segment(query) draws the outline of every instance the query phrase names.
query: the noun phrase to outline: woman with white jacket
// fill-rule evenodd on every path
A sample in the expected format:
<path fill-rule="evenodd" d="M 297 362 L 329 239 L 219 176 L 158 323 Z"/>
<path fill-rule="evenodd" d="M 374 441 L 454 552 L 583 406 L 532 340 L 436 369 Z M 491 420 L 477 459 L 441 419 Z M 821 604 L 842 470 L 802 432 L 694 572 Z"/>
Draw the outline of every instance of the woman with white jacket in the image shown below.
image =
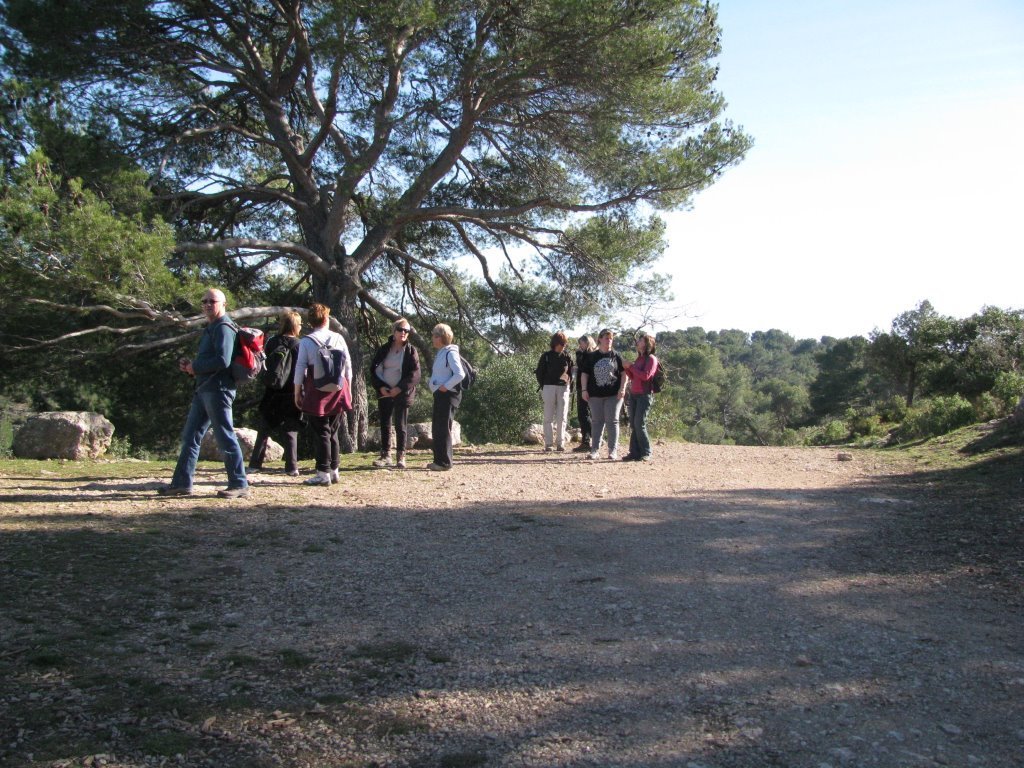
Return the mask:
<path fill-rule="evenodd" d="M 432 418 L 433 462 L 427 465 L 427 470 L 438 471 L 447 471 L 451 469 L 453 460 L 452 441 L 452 428 L 455 412 L 461 402 L 462 394 L 461 385 L 465 372 L 461 364 L 459 347 L 453 343 L 453 331 L 447 324 L 438 324 L 433 329 L 431 334 L 433 347 L 437 350 L 434 360 L 429 387 L 434 396 Z"/>
<path fill-rule="evenodd" d="M 316 436 L 316 474 L 304 482 L 310 485 L 328 486 L 339 481 L 339 432 L 345 411 L 351 409 L 351 390 L 352 368 L 348 347 L 342 335 L 328 329 L 330 309 L 323 304 L 313 303 L 307 315 L 313 330 L 300 341 L 293 381 L 295 404 L 307 416 Z M 341 350 L 341 388 L 330 391 L 321 390 L 314 383 L 314 379 L 324 375 L 323 365 L 320 359 L 320 349 Z"/>

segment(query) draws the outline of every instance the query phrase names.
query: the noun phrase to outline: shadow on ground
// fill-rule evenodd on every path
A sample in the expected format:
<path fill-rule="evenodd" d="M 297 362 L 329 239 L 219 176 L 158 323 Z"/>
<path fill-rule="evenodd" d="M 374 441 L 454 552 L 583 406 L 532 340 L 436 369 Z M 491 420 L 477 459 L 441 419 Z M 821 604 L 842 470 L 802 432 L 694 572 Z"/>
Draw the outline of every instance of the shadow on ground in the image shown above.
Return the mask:
<path fill-rule="evenodd" d="M 114 515 L 61 514 L 59 505 L 75 496 L 37 481 L 3 500 L 21 509 L 0 524 L 0 760 L 12 766 L 49 765 L 112 754 L 124 765 L 306 766 L 659 766 L 1019 765 L 1024 754 L 1024 636 L 1020 584 L 1021 496 L 979 481 L 976 470 L 895 477 L 835 489 L 739 490 L 694 497 L 658 495 L 574 503 L 470 505 L 441 509 L 276 505 L 228 508 L 196 499 L 190 507 L 161 504 L 122 479 L 109 481 L 110 500 L 133 500 Z M 992 464 L 993 476 L 1013 478 L 1011 463 Z"/>

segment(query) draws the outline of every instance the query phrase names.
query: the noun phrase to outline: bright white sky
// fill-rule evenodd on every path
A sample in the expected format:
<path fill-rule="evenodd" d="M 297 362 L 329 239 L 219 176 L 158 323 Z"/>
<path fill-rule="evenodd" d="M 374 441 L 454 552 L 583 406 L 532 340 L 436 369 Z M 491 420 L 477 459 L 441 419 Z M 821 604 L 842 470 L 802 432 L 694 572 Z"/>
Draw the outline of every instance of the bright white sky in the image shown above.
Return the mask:
<path fill-rule="evenodd" d="M 940 313 L 965 318 L 987 305 L 1024 309 L 1024 5 L 1023 0 L 859 0 L 719 0 L 720 22 L 723 32 L 719 87 L 729 104 L 727 116 L 754 138 L 755 145 L 744 161 L 696 199 L 692 210 L 669 215 L 668 248 L 659 270 L 672 275 L 675 300 L 685 313 L 668 323 L 670 328 L 740 329 L 748 332 L 778 328 L 798 338 L 843 337 L 890 329 L 892 318 L 928 299 Z"/>

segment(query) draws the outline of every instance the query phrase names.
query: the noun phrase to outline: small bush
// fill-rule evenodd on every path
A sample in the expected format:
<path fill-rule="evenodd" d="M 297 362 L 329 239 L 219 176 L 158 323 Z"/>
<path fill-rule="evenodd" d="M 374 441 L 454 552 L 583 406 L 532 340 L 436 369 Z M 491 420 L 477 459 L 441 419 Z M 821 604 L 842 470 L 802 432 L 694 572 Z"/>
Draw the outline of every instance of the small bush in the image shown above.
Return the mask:
<path fill-rule="evenodd" d="M 881 418 L 883 422 L 894 423 L 898 424 L 903 421 L 906 416 L 908 410 L 905 399 L 898 395 L 893 395 L 886 400 L 876 405 L 875 410 Z"/>
<path fill-rule="evenodd" d="M 837 419 L 832 419 L 811 433 L 809 437 L 809 443 L 813 445 L 834 445 L 844 443 L 848 441 L 850 436 L 849 430 L 845 422 Z"/>
<path fill-rule="evenodd" d="M 909 410 L 905 419 L 895 433 L 895 437 L 901 441 L 920 439 L 942 435 L 975 422 L 975 410 L 971 403 L 958 394 L 951 396 L 937 397 Z"/>
<path fill-rule="evenodd" d="M 540 422 L 542 418 L 542 403 L 534 373 L 536 358 L 527 354 L 519 354 L 495 359 L 479 371 L 475 385 L 465 396 L 456 417 L 462 425 L 464 436 L 476 443 L 521 443 L 523 430 L 530 424 Z"/>
<path fill-rule="evenodd" d="M 997 402 L 999 407 L 999 415 L 1006 415 L 1013 413 L 1019 401 L 1024 395 L 1024 374 L 1012 371 L 1002 371 L 997 376 L 991 394 Z"/>
<path fill-rule="evenodd" d="M 725 443 L 726 433 L 724 426 L 715 422 L 702 420 L 694 425 L 688 426 L 683 430 L 683 435 L 687 441 L 696 443 L 717 445 Z"/>

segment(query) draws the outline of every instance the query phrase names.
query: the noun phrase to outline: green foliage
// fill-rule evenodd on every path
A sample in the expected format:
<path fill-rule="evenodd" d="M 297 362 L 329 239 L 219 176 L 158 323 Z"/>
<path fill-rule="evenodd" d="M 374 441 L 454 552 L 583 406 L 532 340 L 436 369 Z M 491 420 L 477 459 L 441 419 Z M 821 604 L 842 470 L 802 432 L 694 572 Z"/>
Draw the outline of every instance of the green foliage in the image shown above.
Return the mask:
<path fill-rule="evenodd" d="M 542 419 L 542 406 L 534 373 L 537 358 L 525 353 L 496 358 L 479 369 L 475 387 L 465 395 L 457 417 L 462 425 L 464 435 L 472 442 L 519 443 L 526 427 Z"/>
<path fill-rule="evenodd" d="M 959 395 L 934 397 L 925 401 L 919 406 L 910 408 L 903 422 L 895 432 L 894 437 L 901 442 L 942 435 L 975 422 L 975 410 L 970 401 Z"/>
<path fill-rule="evenodd" d="M 997 403 L 1000 415 L 1005 415 L 1013 412 L 1021 398 L 1024 397 L 1024 374 L 1016 371 L 1001 371 L 996 375 L 994 385 L 992 389 L 992 394 Z"/>
<path fill-rule="evenodd" d="M 671 387 L 665 389 L 659 394 L 654 396 L 654 403 L 649 413 L 648 420 L 648 433 L 653 438 L 674 440 L 687 439 L 686 430 L 681 403 Z"/>
<path fill-rule="evenodd" d="M 62 302 L 121 303 L 126 295 L 160 305 L 171 303 L 182 293 L 180 284 L 164 264 L 175 243 L 171 228 L 159 219 L 145 219 L 140 213 L 123 214 L 77 178 L 62 177 L 54 173 L 46 156 L 34 151 L 14 172 L 11 183 L 0 190 L 0 226 L 2 230 L 0 265 L 8 286 L 16 285 L 23 295 Z M 144 191 L 144 173 L 123 173 L 113 182 L 124 197 L 135 198 Z"/>
<path fill-rule="evenodd" d="M 848 441 L 850 437 L 849 429 L 843 420 L 833 419 L 826 422 L 815 435 L 813 435 L 810 442 L 817 445 L 835 445 L 844 443 Z"/>

